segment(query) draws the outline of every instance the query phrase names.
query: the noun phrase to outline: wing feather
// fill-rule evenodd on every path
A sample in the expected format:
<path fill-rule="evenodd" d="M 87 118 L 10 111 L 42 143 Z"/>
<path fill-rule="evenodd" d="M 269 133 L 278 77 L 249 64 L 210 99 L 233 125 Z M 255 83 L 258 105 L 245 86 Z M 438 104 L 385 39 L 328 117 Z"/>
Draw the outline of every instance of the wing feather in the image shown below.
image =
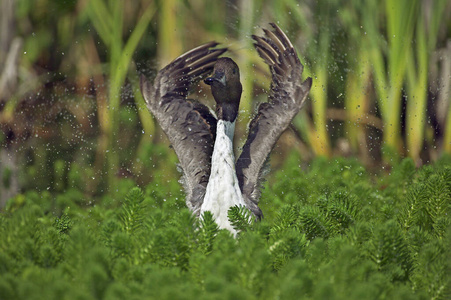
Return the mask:
<path fill-rule="evenodd" d="M 287 128 L 295 116 L 304 105 L 312 83 L 311 77 L 302 82 L 303 67 L 291 42 L 288 38 L 276 24 L 270 23 L 274 31 L 264 30 L 264 37 L 253 36 L 256 50 L 270 68 L 272 79 L 271 88 L 268 101 L 260 105 L 256 115 L 249 125 L 248 137 L 241 154 L 236 163 L 236 169 L 240 187 L 249 207 L 257 216 L 261 216 L 261 212 L 258 206 L 262 178 L 266 161 L 269 155 L 280 136 Z"/>
<path fill-rule="evenodd" d="M 193 49 L 182 55 L 158 72 L 153 84 L 141 75 L 141 90 L 149 109 L 167 136 L 178 157 L 183 174 L 184 185 L 187 196 L 186 201 L 188 206 L 196 215 L 200 211 L 210 173 L 211 163 L 211 157 L 213 149 L 216 131 L 216 119 L 205 105 L 187 98 L 189 91 L 194 84 L 213 70 L 213 66 L 218 57 L 225 52 L 227 48 L 211 49 L 219 44 L 215 42 L 210 42 Z"/>

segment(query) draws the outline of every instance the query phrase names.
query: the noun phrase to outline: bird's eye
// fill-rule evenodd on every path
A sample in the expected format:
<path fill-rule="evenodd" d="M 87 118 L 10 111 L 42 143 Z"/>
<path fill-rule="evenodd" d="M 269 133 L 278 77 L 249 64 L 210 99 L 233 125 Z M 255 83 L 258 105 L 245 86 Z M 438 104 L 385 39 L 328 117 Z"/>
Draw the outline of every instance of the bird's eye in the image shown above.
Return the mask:
<path fill-rule="evenodd" d="M 236 74 L 237 71 L 236 68 L 233 68 L 232 72 L 234 73 L 232 74 Z"/>

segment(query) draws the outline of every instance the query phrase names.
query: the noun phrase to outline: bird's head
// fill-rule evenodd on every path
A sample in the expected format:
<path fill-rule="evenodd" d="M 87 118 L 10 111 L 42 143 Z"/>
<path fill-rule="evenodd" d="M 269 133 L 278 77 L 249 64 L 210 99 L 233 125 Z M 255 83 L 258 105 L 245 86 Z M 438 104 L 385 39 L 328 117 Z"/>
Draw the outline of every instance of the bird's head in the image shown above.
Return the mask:
<path fill-rule="evenodd" d="M 221 119 L 232 122 L 236 119 L 238 112 L 242 89 L 238 65 L 231 59 L 226 57 L 218 59 L 215 64 L 212 76 L 205 79 L 204 82 L 211 86 L 212 93 L 216 103 L 216 111 L 219 119 Z"/>

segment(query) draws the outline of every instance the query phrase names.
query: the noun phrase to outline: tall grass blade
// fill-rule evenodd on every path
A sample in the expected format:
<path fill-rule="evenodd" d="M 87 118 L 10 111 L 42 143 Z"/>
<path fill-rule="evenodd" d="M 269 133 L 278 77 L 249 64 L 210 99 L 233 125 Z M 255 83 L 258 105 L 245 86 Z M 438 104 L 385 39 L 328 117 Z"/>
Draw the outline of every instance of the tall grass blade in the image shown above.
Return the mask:
<path fill-rule="evenodd" d="M 409 60 L 407 74 L 407 91 L 408 99 L 407 104 L 406 127 L 406 132 L 407 148 L 409 152 L 409 156 L 413 158 L 417 164 L 421 164 L 420 157 L 420 152 L 424 143 L 424 134 L 426 123 L 427 98 L 429 61 L 432 52 L 435 48 L 438 35 L 439 24 L 445 11 L 446 1 L 441 0 L 431 2 L 423 1 L 421 12 L 418 16 L 416 26 L 416 34 L 415 47 L 412 47 L 409 56 Z"/>
<path fill-rule="evenodd" d="M 122 39 L 124 16 L 124 1 L 108 1 L 106 5 L 103 0 L 93 0 L 87 7 L 90 19 L 99 35 L 109 51 L 109 69 L 108 108 L 107 115 L 102 111 L 99 115 L 102 134 L 102 138 L 99 145 L 99 151 L 106 151 L 106 155 L 107 159 L 106 164 L 109 176 L 109 186 L 114 185 L 114 179 L 116 175 L 116 170 L 119 166 L 119 158 L 116 149 L 117 145 L 115 143 L 116 139 L 114 135 L 118 133 L 119 125 L 119 115 L 121 99 L 121 88 L 125 80 L 133 54 L 136 48 L 156 10 L 154 5 L 150 4 L 139 19 L 128 40 L 124 45 Z"/>
<path fill-rule="evenodd" d="M 158 61 L 160 69 L 182 53 L 182 36 L 178 36 L 180 31 L 178 20 L 180 16 L 178 16 L 180 2 L 176 0 L 164 0 L 159 2 L 158 27 Z"/>
<path fill-rule="evenodd" d="M 347 115 L 346 134 L 351 146 L 354 151 L 359 150 L 359 146 L 365 138 L 365 127 L 362 122 L 365 115 L 368 110 L 370 100 L 369 99 L 368 89 L 371 71 L 371 66 L 368 59 L 369 55 L 367 50 L 361 47 L 359 51 L 357 64 L 353 67 L 356 69 L 349 73 L 347 77 L 346 84 L 345 104 Z M 363 151 L 367 151 L 367 149 L 362 149 Z"/>
<path fill-rule="evenodd" d="M 245 120 L 249 120 L 252 110 L 252 105 L 254 81 L 254 70 L 252 64 L 250 63 L 251 59 L 255 52 L 252 46 L 252 40 L 250 37 L 254 32 L 253 26 L 254 22 L 255 7 L 256 1 L 241 0 L 239 3 L 240 10 L 240 23 L 239 36 L 240 46 L 247 50 L 243 51 L 240 51 L 239 66 L 240 64 L 240 75 L 243 89 L 240 106 L 241 106 L 240 119 Z"/>
<path fill-rule="evenodd" d="M 375 78 L 376 90 L 378 93 L 378 101 L 384 122 L 384 130 L 383 137 L 385 146 L 392 150 L 399 151 L 402 145 L 400 132 L 401 126 L 401 99 L 403 85 L 407 66 L 408 50 L 411 45 L 415 24 L 416 17 L 418 14 L 419 0 L 411 1 L 406 0 L 392 1 L 386 0 L 385 5 L 387 36 L 387 51 L 385 51 L 385 46 L 380 40 L 379 24 L 376 19 L 375 9 L 378 9 L 377 3 L 370 1 L 367 2 L 368 5 L 365 10 L 365 26 L 369 33 L 370 50 Z M 387 65 L 385 66 L 383 53 L 386 53 Z"/>
<path fill-rule="evenodd" d="M 407 70 L 407 93 L 408 97 L 407 101 L 406 124 L 406 136 L 407 148 L 409 152 L 409 156 L 418 164 L 420 164 L 420 152 L 423 147 L 427 104 L 427 91 L 428 53 L 425 28 L 421 17 L 417 25 L 416 44 L 415 52 L 414 50 L 409 51 L 409 62 Z M 417 65 L 415 63 L 414 56 L 416 56 Z"/>

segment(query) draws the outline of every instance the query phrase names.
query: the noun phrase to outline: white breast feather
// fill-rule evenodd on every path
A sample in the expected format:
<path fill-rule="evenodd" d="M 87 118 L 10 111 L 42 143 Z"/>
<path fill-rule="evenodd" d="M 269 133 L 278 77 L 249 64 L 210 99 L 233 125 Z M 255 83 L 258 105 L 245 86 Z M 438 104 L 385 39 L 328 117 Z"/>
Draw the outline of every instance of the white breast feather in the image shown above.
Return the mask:
<path fill-rule="evenodd" d="M 214 151 L 213 150 L 211 172 L 204 200 L 201 209 L 201 214 L 206 211 L 210 211 L 213 215 L 219 227 L 223 229 L 227 229 L 235 235 L 236 233 L 228 219 L 228 210 L 232 207 L 238 205 L 245 205 L 241 192 L 235 170 L 235 160 L 233 152 L 233 139 L 235 123 L 219 120 L 217 124 L 217 130 Z"/>

